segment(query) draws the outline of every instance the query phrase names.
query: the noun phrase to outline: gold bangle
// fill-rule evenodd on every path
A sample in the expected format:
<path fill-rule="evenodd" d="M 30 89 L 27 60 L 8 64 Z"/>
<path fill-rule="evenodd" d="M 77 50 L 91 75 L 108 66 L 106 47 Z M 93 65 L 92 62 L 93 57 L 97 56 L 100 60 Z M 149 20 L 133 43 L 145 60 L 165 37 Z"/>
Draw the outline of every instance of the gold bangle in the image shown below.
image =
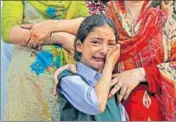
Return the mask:
<path fill-rule="evenodd" d="M 49 43 L 50 44 L 52 44 L 54 36 L 53 32 L 52 34 L 51 32 L 51 37 Z"/>

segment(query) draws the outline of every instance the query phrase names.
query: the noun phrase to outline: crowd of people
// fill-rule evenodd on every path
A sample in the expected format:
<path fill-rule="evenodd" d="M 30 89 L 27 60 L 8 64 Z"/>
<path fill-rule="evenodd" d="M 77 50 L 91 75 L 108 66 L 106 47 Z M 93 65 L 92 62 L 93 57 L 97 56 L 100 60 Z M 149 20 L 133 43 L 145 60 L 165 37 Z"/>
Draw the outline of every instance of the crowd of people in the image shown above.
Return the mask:
<path fill-rule="evenodd" d="M 5 121 L 48 121 L 71 120 L 118 120 L 122 121 L 129 120 L 176 120 L 176 36 L 175 1 L 127 1 L 123 0 L 113 1 L 103 1 L 98 0 L 92 1 L 3 1 L 2 14 L 2 31 L 3 41 L 7 43 L 13 44 L 12 58 L 10 64 L 6 82 L 7 94 L 5 116 Z"/>

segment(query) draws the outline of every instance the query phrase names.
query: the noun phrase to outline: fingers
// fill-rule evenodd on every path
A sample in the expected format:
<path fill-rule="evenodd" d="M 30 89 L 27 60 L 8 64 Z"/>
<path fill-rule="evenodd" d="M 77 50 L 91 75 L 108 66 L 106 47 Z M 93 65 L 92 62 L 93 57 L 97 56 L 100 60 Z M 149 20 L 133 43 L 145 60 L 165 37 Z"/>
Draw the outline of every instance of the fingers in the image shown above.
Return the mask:
<path fill-rule="evenodd" d="M 52 91 L 53 96 L 56 96 L 57 94 L 57 84 L 54 84 Z"/>
<path fill-rule="evenodd" d="M 34 42 L 35 41 L 31 38 L 28 43 L 27 46 L 31 48 Z"/>
<path fill-rule="evenodd" d="M 130 94 L 131 93 L 131 89 L 129 88 L 128 87 L 124 95 L 124 100 L 126 100 Z"/>
<path fill-rule="evenodd" d="M 119 49 L 120 48 L 120 44 L 116 44 L 114 47 L 115 49 Z"/>
<path fill-rule="evenodd" d="M 106 56 L 106 61 L 110 62 L 113 66 L 115 66 L 119 58 L 120 54 L 120 45 L 118 44 L 116 45 L 111 49 L 109 50 Z"/>
<path fill-rule="evenodd" d="M 117 45 L 113 46 L 113 48 L 109 50 L 109 52 L 107 53 L 111 54 L 117 51 L 118 52 L 119 52 L 120 46 L 120 44 L 115 44 Z"/>
<path fill-rule="evenodd" d="M 122 85 L 116 84 L 112 89 L 110 92 L 109 97 L 108 95 L 109 98 L 116 94 L 116 93 L 120 90 L 121 86 Z"/>
<path fill-rule="evenodd" d="M 36 37 L 39 37 L 35 34 L 31 33 L 31 39 L 29 41 L 27 46 L 31 48 L 33 48 L 31 47 L 35 48 L 39 41 L 40 40 Z"/>
<path fill-rule="evenodd" d="M 71 64 L 70 69 L 73 73 L 76 73 L 77 72 L 76 65 L 75 64 Z"/>
<path fill-rule="evenodd" d="M 20 26 L 21 28 L 26 29 L 31 29 L 33 26 L 33 24 L 24 24 Z"/>
<path fill-rule="evenodd" d="M 119 73 L 115 73 L 117 74 L 113 74 L 112 77 L 113 78 L 120 76 L 119 75 Z"/>
<path fill-rule="evenodd" d="M 118 79 L 117 78 L 113 78 L 111 82 L 111 86 L 110 84 L 111 87 L 115 85 L 117 83 Z"/>
<path fill-rule="evenodd" d="M 67 69 L 73 71 L 71 72 L 76 72 L 76 65 L 72 64 L 68 64 L 68 65 L 63 66 L 56 70 L 54 74 L 54 84 L 52 92 L 52 93 L 55 97 L 57 94 L 57 87 L 59 82 L 58 79 L 59 74 L 63 71 Z"/>
<path fill-rule="evenodd" d="M 28 29 L 30 29 L 30 36 L 31 40 L 28 39 L 30 38 L 26 38 L 24 42 L 26 42 L 25 44 L 29 45 L 27 46 L 31 48 L 32 47 L 36 47 L 36 46 L 44 44 L 45 41 L 46 43 L 46 40 L 50 37 L 51 33 L 46 27 L 43 26 L 45 25 L 39 24 L 34 24 L 36 25 L 28 24 L 24 24 L 26 25 L 21 25 L 21 28 Z"/>
<path fill-rule="evenodd" d="M 126 90 L 127 92 L 127 87 L 125 86 L 124 85 L 121 89 L 119 94 L 118 95 L 118 102 L 120 103 L 125 94 Z"/>
<path fill-rule="evenodd" d="M 71 49 L 69 49 L 68 52 L 70 56 L 74 56 L 74 51 Z"/>
<path fill-rule="evenodd" d="M 54 74 L 54 84 L 52 92 L 52 93 L 55 97 L 57 94 L 57 86 L 59 81 L 58 80 L 58 76 L 61 71 L 59 70 L 61 69 L 57 69 Z"/>
<path fill-rule="evenodd" d="M 30 40 L 31 41 L 29 41 L 27 46 L 31 48 L 37 48 L 35 47 L 39 46 L 39 39 L 35 39 L 35 41 L 32 37 Z"/>
<path fill-rule="evenodd" d="M 31 38 L 31 32 L 30 31 L 24 36 L 23 43 L 24 45 L 28 45 L 29 42 Z"/>
<path fill-rule="evenodd" d="M 44 45 L 43 44 L 46 40 L 47 38 L 46 37 L 42 38 L 41 39 L 36 36 L 35 34 L 31 34 L 31 37 L 27 44 L 28 47 L 32 48 L 36 48 L 38 46 Z"/>

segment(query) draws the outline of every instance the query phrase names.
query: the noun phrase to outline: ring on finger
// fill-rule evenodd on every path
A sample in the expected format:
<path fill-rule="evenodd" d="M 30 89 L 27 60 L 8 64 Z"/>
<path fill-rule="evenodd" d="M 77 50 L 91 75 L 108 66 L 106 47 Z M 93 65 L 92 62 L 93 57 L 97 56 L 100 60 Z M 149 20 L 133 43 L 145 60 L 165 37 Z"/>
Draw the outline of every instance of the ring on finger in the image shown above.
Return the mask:
<path fill-rule="evenodd" d="M 122 88 L 117 84 L 114 86 L 118 89 Z"/>
<path fill-rule="evenodd" d="M 124 94 L 125 93 L 120 93 L 122 92 L 118 93 L 123 96 Z"/>

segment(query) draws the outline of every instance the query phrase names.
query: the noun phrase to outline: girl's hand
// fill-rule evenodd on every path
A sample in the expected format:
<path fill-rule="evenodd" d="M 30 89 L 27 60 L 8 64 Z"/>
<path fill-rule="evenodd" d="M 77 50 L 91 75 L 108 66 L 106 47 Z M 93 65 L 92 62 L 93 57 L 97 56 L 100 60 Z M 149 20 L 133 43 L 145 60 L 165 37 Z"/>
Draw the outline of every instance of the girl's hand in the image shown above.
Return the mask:
<path fill-rule="evenodd" d="M 60 34 L 60 39 L 58 40 L 61 40 L 57 43 L 60 44 L 72 57 L 74 54 L 74 50 L 75 52 L 74 47 L 74 43 L 75 35 L 69 33 L 63 32 L 59 32 Z M 57 40 L 56 38 L 55 40 Z"/>
<path fill-rule="evenodd" d="M 118 44 L 113 47 L 113 48 L 108 51 L 106 58 L 106 63 L 108 63 L 112 65 L 113 65 L 113 69 L 118 60 L 120 56 L 120 45 Z"/>
<path fill-rule="evenodd" d="M 118 102 L 122 102 L 120 101 L 124 98 L 125 99 L 127 99 L 132 90 L 141 82 L 143 82 L 145 79 L 145 72 L 143 68 L 139 68 L 135 69 L 129 70 L 119 73 L 120 74 L 114 74 L 113 76 L 113 80 L 117 80 L 117 83 L 110 92 L 109 97 L 111 97 L 116 93 L 119 91 L 120 91 L 118 95 Z"/>
<path fill-rule="evenodd" d="M 75 73 L 77 72 L 76 69 L 76 65 L 74 64 L 69 64 L 65 65 L 56 70 L 54 74 L 54 85 L 52 91 L 52 93 L 55 97 L 57 94 L 57 89 L 58 81 L 58 77 L 59 75 L 62 71 L 68 69 L 66 70 L 70 70 Z"/>

